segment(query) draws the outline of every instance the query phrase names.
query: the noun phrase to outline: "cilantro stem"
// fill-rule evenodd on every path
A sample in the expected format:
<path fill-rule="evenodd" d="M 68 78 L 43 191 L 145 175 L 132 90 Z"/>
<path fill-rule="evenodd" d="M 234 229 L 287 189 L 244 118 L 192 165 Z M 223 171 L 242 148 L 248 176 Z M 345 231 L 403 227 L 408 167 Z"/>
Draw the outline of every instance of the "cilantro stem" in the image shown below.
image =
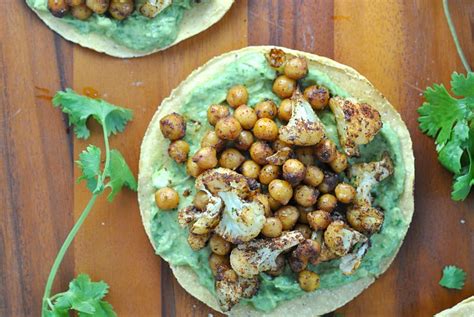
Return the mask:
<path fill-rule="evenodd" d="M 456 47 L 456 49 L 465 69 L 468 73 L 471 72 L 471 68 L 465 56 L 459 41 L 450 13 L 448 4 L 448 0 L 443 0 L 443 5 L 444 11 L 450 31 Z"/>
<path fill-rule="evenodd" d="M 104 139 L 105 153 L 105 162 L 103 172 L 101 177 L 102 181 L 105 179 L 108 169 L 110 162 L 110 148 L 109 144 L 108 135 L 107 129 L 105 124 L 103 124 L 102 127 Z"/>
<path fill-rule="evenodd" d="M 60 265 L 66 253 L 77 233 L 84 221 L 87 217 L 91 210 L 99 194 L 93 194 L 91 198 L 77 221 L 69 233 L 59 251 L 53 264 L 46 283 L 45 290 L 43 297 L 42 310 L 42 316 L 46 310 L 46 306 L 48 303 L 51 292 L 52 286 L 56 275 Z"/>

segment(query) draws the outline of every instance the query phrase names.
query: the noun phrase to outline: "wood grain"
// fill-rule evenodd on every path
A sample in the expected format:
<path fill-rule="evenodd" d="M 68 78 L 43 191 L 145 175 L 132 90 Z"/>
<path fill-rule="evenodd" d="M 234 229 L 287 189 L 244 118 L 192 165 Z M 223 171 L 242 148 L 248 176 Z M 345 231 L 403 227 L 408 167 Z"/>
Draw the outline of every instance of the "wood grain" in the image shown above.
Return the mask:
<path fill-rule="evenodd" d="M 63 87 L 72 87 L 80 92 L 86 86 L 94 87 L 108 101 L 134 109 L 135 119 L 121 136 L 111 138 L 112 146 L 121 149 L 136 174 L 141 140 L 149 120 L 163 98 L 194 69 L 215 55 L 248 45 L 273 44 L 307 51 L 327 56 L 354 67 L 372 81 L 400 112 L 412 134 L 416 159 L 416 208 L 413 223 L 399 255 L 388 271 L 370 288 L 340 310 L 345 316 L 427 316 L 453 305 L 474 292 L 474 195 L 464 202 L 454 202 L 449 199 L 452 176 L 437 163 L 433 141 L 420 133 L 417 127 L 417 108 L 423 101 L 421 91 L 434 82 L 448 83 L 452 70 L 464 72 L 448 30 L 440 0 L 380 1 L 241 0 L 236 3 L 224 19 L 207 31 L 164 52 L 140 59 L 120 60 L 96 53 L 71 44 L 54 34 L 19 1 L 0 1 L 0 157 L 0 213 L 0 316 L 38 316 L 45 281 L 54 257 L 64 238 L 86 203 L 89 195 L 82 184 L 71 186 L 78 173 L 71 162 L 88 143 L 102 145 L 99 132 L 85 142 L 74 141 L 63 115 L 39 95 L 50 95 Z M 187 294 L 176 282 L 167 265 L 155 256 L 141 225 L 135 194 L 124 190 L 112 204 L 99 200 L 81 231 L 58 276 L 56 290 L 64 290 L 74 273 L 87 272 L 95 279 L 103 279 L 111 285 L 109 300 L 121 316 L 206 316 L 214 312 Z M 452 15 L 468 60 L 474 62 L 474 3 L 469 0 L 451 1 Z M 447 290 L 437 285 L 443 265 L 456 264 L 468 271 L 468 281 L 463 291 Z"/>

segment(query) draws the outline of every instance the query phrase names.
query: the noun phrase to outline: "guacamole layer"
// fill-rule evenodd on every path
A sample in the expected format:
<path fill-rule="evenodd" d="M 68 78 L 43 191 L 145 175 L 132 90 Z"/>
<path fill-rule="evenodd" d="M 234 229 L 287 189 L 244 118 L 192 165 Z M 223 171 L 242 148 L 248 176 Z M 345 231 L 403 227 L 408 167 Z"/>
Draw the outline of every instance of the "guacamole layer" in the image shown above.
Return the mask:
<path fill-rule="evenodd" d="M 311 268 L 320 274 L 321 281 L 320 288 L 325 289 L 335 288 L 367 276 L 378 276 L 382 271 L 381 263 L 392 257 L 403 238 L 408 223 L 403 219 L 398 203 L 404 187 L 405 171 L 398 137 L 388 124 L 384 123 L 383 128 L 371 143 L 360 147 L 361 156 L 356 159 L 350 159 L 350 163 L 375 161 L 380 159 L 383 152 L 388 152 L 394 163 L 394 174 L 373 188 L 374 204 L 385 211 L 385 220 L 380 232 L 371 236 L 371 245 L 358 270 L 350 276 L 345 275 L 338 269 L 340 259 L 325 262 Z M 273 99 L 279 105 L 280 99 L 272 93 L 272 83 L 276 75 L 275 71 L 268 65 L 263 55 L 258 53 L 248 53 L 230 65 L 211 80 L 203 83 L 190 94 L 181 109 L 174 109 L 187 119 L 187 131 L 185 139 L 191 146 L 191 153 L 196 152 L 203 134 L 212 128 L 207 122 L 207 109 L 210 104 L 224 102 L 227 90 L 237 84 L 245 84 L 249 93 L 249 105 L 253 106 L 265 98 Z M 208 264 L 209 246 L 197 252 L 191 249 L 187 242 L 188 229 L 181 228 L 177 221 L 177 211 L 161 211 L 155 206 L 152 232 L 157 252 L 163 259 L 176 266 L 185 265 L 191 268 L 197 275 L 201 284 L 214 293 L 214 280 Z M 299 287 L 295 274 L 288 269 L 279 277 L 271 277 L 265 273 L 260 274 L 261 285 L 257 294 L 250 299 L 241 300 L 242 304 L 251 305 L 260 311 L 271 311 L 281 302 L 301 296 L 306 293 Z M 173 186 L 180 194 L 180 202 L 179 209 L 190 205 L 195 192 L 194 179 L 186 175 L 185 165 L 172 162 L 165 166 L 160 163 L 154 167 L 153 184 L 157 189 L 166 186 Z M 310 66 L 308 76 L 302 81 L 303 87 L 313 84 L 323 85 L 328 88 L 333 96 L 350 97 L 348 93 L 339 87 L 326 75 Z M 328 136 L 338 143 L 335 119 L 330 109 L 317 114 L 324 123 Z M 193 193 L 186 197 L 181 194 L 188 189 Z"/>

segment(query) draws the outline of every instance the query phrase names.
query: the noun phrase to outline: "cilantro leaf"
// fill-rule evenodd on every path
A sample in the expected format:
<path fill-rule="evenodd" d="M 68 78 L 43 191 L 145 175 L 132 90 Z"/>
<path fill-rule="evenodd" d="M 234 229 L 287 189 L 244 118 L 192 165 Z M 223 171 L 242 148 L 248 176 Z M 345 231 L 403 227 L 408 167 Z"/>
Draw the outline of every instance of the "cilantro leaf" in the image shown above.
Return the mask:
<path fill-rule="evenodd" d="M 127 122 L 131 120 L 132 116 L 132 112 L 131 110 L 115 106 L 101 99 L 94 99 L 84 96 L 79 95 L 71 89 L 68 88 L 64 91 L 60 91 L 56 93 L 53 99 L 53 105 L 57 107 L 59 106 L 64 113 L 68 114 L 70 125 L 74 125 L 74 131 L 78 138 L 87 139 L 90 135 L 90 131 L 86 125 L 88 118 L 92 116 L 96 121 L 106 128 L 108 137 L 111 133 L 115 134 L 123 131 Z"/>
<path fill-rule="evenodd" d="M 469 139 L 466 151 L 467 153 L 469 164 L 464 167 L 462 173 L 456 175 L 453 184 L 453 191 L 451 195 L 453 200 L 464 200 L 468 196 L 472 186 L 474 185 L 474 125 L 472 125 L 469 134 Z"/>
<path fill-rule="evenodd" d="M 102 188 L 98 187 L 98 178 L 100 177 L 101 169 L 101 151 L 98 147 L 93 145 L 89 145 L 79 156 L 79 160 L 76 162 L 82 171 L 82 176 L 78 177 L 78 181 L 85 180 L 87 181 L 87 187 L 92 193 L 97 192 L 102 190 Z"/>
<path fill-rule="evenodd" d="M 137 190 L 137 184 L 133 174 L 130 169 L 121 153 L 113 148 L 110 152 L 110 164 L 105 172 L 105 176 L 109 178 L 109 182 L 104 186 L 111 188 L 111 191 L 107 198 L 111 202 L 113 199 L 123 186 L 125 186 L 135 191 Z"/>
<path fill-rule="evenodd" d="M 443 271 L 443 275 L 440 281 L 439 282 L 440 285 L 446 288 L 455 289 L 461 290 L 464 286 L 465 281 L 466 277 L 466 273 L 461 269 L 455 266 L 452 265 L 444 267 Z"/>

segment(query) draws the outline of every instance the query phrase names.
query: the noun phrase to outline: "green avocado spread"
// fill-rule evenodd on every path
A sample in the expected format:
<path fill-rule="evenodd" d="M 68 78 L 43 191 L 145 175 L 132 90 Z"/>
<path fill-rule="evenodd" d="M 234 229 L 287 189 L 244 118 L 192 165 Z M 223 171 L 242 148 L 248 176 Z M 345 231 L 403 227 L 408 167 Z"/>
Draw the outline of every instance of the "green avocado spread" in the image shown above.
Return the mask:
<path fill-rule="evenodd" d="M 136 10 L 128 17 L 124 21 L 119 21 L 105 15 L 94 14 L 87 20 L 78 20 L 69 14 L 60 19 L 72 27 L 82 34 L 89 34 L 93 33 L 105 36 L 118 44 L 134 50 L 143 51 L 147 51 L 168 46 L 176 39 L 184 12 L 192 7 L 191 0 L 174 0 L 171 5 L 166 8 L 155 17 L 150 19 L 142 15 Z M 41 12 L 48 12 L 47 4 L 47 0 L 26 0 L 29 6 Z"/>
<path fill-rule="evenodd" d="M 394 174 L 377 185 L 373 192 L 375 199 L 374 205 L 383 209 L 385 213 L 385 220 L 381 231 L 371 236 L 371 245 L 360 266 L 352 275 L 346 276 L 338 269 L 340 259 L 322 263 L 312 268 L 320 275 L 321 280 L 320 289 L 334 288 L 368 276 L 378 276 L 381 272 L 383 263 L 395 253 L 403 238 L 408 225 L 402 216 L 398 204 L 404 186 L 405 174 L 399 139 L 388 123 L 384 123 L 383 127 L 372 142 L 360 147 L 361 156 L 351 162 L 368 162 L 380 159 L 383 152 L 389 152 L 395 168 Z M 229 88 L 237 84 L 245 84 L 249 93 L 249 105 L 253 106 L 258 102 L 266 98 L 272 99 L 279 104 L 279 98 L 272 93 L 272 83 L 276 73 L 267 63 L 262 53 L 248 53 L 237 60 L 211 80 L 204 82 L 190 93 L 181 109 L 174 109 L 187 119 L 187 131 L 185 139 L 191 146 L 190 153 L 194 153 L 199 147 L 200 138 L 212 127 L 207 123 L 207 109 L 210 104 L 225 102 L 226 93 Z M 187 242 L 187 229 L 181 228 L 177 222 L 177 212 L 162 212 L 156 207 L 152 231 L 157 253 L 167 261 L 176 266 L 187 265 L 198 275 L 200 282 L 205 288 L 214 292 L 214 280 L 208 264 L 209 246 L 197 252 L 191 249 Z M 274 278 L 264 273 L 260 274 L 261 285 L 257 294 L 249 299 L 242 300 L 240 304 L 251 305 L 260 311 L 271 311 L 281 302 L 301 296 L 305 293 L 299 286 L 295 275 L 288 269 L 284 274 Z M 180 193 L 180 202 L 179 209 L 190 205 L 195 192 L 194 179 L 186 175 L 184 163 L 180 165 L 168 159 L 168 163 L 159 162 L 155 168 L 152 184 L 157 188 L 171 186 Z M 316 83 L 327 87 L 333 96 L 350 97 L 348 93 L 339 87 L 325 74 L 310 67 L 308 76 L 303 80 L 303 86 Z M 329 109 L 318 114 L 325 125 L 326 131 L 333 141 L 338 142 L 334 116 Z M 191 194 L 186 197 L 182 195 L 185 190 L 190 190 Z"/>

